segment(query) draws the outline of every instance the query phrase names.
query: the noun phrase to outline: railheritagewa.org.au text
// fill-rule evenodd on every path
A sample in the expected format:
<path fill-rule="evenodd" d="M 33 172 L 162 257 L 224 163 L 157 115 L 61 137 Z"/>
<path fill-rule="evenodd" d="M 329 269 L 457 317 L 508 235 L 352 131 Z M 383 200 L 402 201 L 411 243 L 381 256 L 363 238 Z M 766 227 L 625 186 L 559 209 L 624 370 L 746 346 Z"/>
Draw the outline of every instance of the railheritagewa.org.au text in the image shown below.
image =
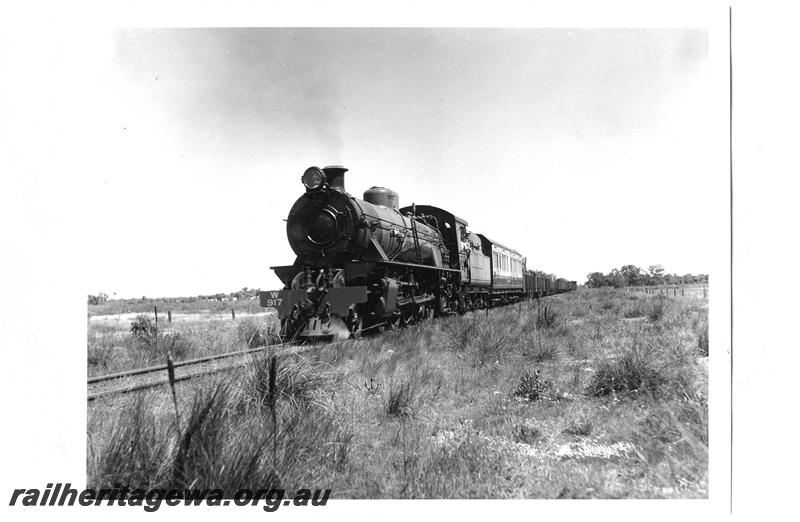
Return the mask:
<path fill-rule="evenodd" d="M 44 489 L 14 489 L 10 497 L 9 506 L 112 506 L 139 506 L 148 512 L 156 512 L 162 505 L 171 506 L 246 506 L 261 507 L 264 511 L 273 512 L 283 506 L 325 506 L 331 494 L 331 489 L 300 489 L 288 492 L 282 489 L 241 489 L 228 496 L 222 489 L 182 489 L 156 488 L 152 489 L 134 488 L 118 484 L 111 488 L 94 489 L 90 488 L 78 490 L 72 487 L 71 483 L 48 483 Z"/>

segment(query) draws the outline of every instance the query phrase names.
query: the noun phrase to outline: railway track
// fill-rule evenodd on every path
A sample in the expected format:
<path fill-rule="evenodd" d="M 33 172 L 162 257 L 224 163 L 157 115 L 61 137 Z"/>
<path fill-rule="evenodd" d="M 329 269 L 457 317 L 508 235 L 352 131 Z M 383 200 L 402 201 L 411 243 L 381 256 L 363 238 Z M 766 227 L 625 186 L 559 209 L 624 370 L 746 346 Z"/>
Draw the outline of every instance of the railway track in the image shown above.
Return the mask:
<path fill-rule="evenodd" d="M 237 368 L 248 364 L 251 360 L 249 356 L 266 352 L 272 355 L 282 355 L 299 354 L 315 349 L 319 350 L 331 343 L 307 345 L 291 341 L 257 348 L 219 354 L 175 362 L 172 364 L 175 375 L 174 381 L 178 382 L 201 376 Z M 92 377 L 87 380 L 87 400 L 91 401 L 103 397 L 143 390 L 169 384 L 168 364 L 143 368 L 112 374 Z M 420 323 L 411 324 L 399 329 L 393 329 L 385 322 L 363 329 L 362 334 L 382 328 L 391 328 L 385 334 L 416 328 Z"/>
<path fill-rule="evenodd" d="M 288 342 L 251 349 L 212 355 L 173 363 L 176 382 L 244 366 L 251 360 L 250 356 L 266 352 L 272 355 L 284 355 L 300 353 L 310 350 L 312 346 L 300 345 Z M 106 396 L 137 391 L 160 386 L 169 383 L 168 372 L 168 364 L 143 368 L 107 375 L 92 377 L 87 380 L 87 400 L 91 401 Z"/>

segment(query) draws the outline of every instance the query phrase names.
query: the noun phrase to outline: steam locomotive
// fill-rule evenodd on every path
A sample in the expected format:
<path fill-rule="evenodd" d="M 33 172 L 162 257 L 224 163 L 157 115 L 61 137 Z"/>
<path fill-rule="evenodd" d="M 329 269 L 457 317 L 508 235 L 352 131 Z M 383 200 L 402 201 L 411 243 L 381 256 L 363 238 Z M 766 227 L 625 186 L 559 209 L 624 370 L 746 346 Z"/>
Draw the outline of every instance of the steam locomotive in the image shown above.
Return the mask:
<path fill-rule="evenodd" d="M 292 205 L 287 221 L 287 238 L 297 257 L 292 265 L 270 267 L 284 284 L 283 290 L 260 292 L 261 306 L 277 308 L 283 338 L 350 337 L 372 329 L 397 328 L 439 315 L 447 315 L 576 289 L 577 283 L 526 269 L 526 257 L 515 250 L 469 230 L 467 221 L 443 209 L 427 205 L 413 205 L 400 208 L 398 194 L 388 188 L 372 187 L 359 199 L 345 192 L 344 177 L 348 169 L 341 166 L 309 167 L 300 178 L 307 191 Z"/>

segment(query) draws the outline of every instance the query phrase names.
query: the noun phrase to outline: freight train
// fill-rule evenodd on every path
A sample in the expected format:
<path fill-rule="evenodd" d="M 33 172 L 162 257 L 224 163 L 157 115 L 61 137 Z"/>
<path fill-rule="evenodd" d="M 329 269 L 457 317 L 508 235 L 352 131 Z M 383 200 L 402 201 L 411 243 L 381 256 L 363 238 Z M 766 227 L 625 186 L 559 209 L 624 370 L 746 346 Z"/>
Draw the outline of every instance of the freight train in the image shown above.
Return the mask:
<path fill-rule="evenodd" d="M 270 267 L 284 284 L 284 289 L 259 293 L 261 306 L 277 308 L 283 338 L 352 337 L 370 330 L 401 327 L 430 318 L 515 302 L 525 298 L 540 297 L 577 289 L 578 283 L 527 269 L 526 258 L 516 250 L 469 229 L 467 221 L 441 208 L 428 205 L 399 206 L 399 195 L 386 187 L 372 187 L 359 199 L 345 192 L 344 180 L 347 169 L 341 166 L 310 167 L 300 176 L 306 192 L 293 204 L 286 221 L 288 241 L 297 257 L 292 265 Z"/>

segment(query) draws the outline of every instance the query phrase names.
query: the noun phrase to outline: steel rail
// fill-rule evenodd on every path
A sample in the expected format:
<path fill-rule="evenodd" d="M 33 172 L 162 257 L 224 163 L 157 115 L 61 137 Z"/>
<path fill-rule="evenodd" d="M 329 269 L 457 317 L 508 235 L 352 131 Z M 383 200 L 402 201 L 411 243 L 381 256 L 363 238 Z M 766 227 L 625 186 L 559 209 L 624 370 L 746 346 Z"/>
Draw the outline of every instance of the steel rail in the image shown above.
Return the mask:
<path fill-rule="evenodd" d="M 101 390 L 99 392 L 87 394 L 87 401 L 91 401 L 104 396 L 127 393 L 137 391 L 169 384 L 169 378 L 165 378 L 132 385 L 124 386 Z M 179 382 L 193 378 L 220 372 L 241 367 L 249 363 L 247 359 L 243 357 L 241 361 L 219 367 L 215 367 L 196 372 L 175 376 L 174 382 Z M 316 347 L 317 346 L 298 346 L 299 349 L 295 350 L 285 349 L 273 355 L 278 356 L 302 354 Z M 219 355 L 235 355 L 244 356 L 266 351 L 263 349 L 253 349 Z M 216 357 L 212 358 L 203 358 L 200 361 L 196 360 L 192 361 L 194 365 L 210 362 L 215 360 L 224 359 L 221 357 Z M 134 372 L 127 372 L 130 374 L 125 377 L 117 377 L 121 379 L 142 374 Z M 291 343 L 282 343 L 263 348 L 267 349 L 286 345 Z M 168 365 L 165 365 L 161 371 L 166 371 Z M 183 364 L 184 368 L 191 365 Z M 156 369 L 151 372 L 156 374 Z M 185 363 L 191 362 L 189 361 L 182 361 Z M 86 383 L 90 385 L 93 383 Z"/>
<path fill-rule="evenodd" d="M 227 358 L 255 353 L 293 344 L 294 343 L 286 342 L 257 348 L 217 354 L 191 359 L 183 360 L 172 364 L 174 368 L 197 364 L 214 360 Z M 112 374 L 92 377 L 87 380 L 87 384 L 93 384 L 122 378 L 167 370 L 168 365 L 162 365 L 136 369 Z"/>

